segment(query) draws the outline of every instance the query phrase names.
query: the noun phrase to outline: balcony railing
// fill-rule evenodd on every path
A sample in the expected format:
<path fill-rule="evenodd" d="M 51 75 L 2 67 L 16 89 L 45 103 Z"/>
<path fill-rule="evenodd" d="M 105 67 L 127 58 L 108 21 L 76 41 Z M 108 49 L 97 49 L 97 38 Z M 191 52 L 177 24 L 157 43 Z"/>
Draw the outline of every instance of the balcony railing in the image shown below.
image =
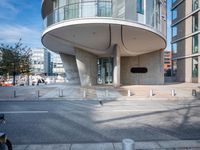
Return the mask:
<path fill-rule="evenodd" d="M 45 28 L 56 23 L 61 22 L 67 20 L 82 18 L 109 18 L 127 21 L 140 23 L 155 29 L 156 30 L 160 32 L 162 31 L 161 24 L 161 16 L 155 8 L 149 10 L 153 12 L 147 12 L 148 7 L 145 12 L 143 14 L 135 12 L 137 13 L 136 17 L 130 17 L 130 18 L 125 15 L 125 9 L 124 12 L 119 13 L 113 12 L 113 6 L 111 1 L 98 1 L 100 2 L 94 1 L 87 1 L 85 2 L 74 3 L 72 4 L 66 5 L 57 9 L 56 9 L 44 19 L 44 24 Z M 131 14 L 127 15 L 130 16 Z"/>
<path fill-rule="evenodd" d="M 60 22 L 64 20 L 67 20 L 79 18 L 85 18 L 104 17 L 112 17 L 112 2 L 108 1 L 102 1 L 97 3 L 96 1 L 87 1 L 89 2 L 84 2 L 69 4 L 54 10 L 53 13 L 52 13 L 46 17 L 44 21 L 45 25 L 45 27 L 47 27 L 58 22 Z"/>

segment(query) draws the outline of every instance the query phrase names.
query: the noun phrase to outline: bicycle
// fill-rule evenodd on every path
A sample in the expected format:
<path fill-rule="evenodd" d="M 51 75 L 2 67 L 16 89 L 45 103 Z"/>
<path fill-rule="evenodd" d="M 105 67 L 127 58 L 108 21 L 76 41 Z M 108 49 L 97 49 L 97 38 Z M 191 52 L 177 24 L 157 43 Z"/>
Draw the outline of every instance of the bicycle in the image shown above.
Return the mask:
<path fill-rule="evenodd" d="M 0 131 L 0 150 L 12 150 L 12 144 L 9 139 L 8 139 L 6 134 L 5 133 L 1 133 Z M 0 114 L 0 124 L 5 124 L 6 122 L 4 114 Z"/>

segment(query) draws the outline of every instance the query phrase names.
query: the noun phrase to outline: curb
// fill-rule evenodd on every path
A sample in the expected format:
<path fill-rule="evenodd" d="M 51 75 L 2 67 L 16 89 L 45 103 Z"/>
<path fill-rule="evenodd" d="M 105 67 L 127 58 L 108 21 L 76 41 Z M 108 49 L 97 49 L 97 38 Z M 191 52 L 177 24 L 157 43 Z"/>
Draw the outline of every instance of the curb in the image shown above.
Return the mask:
<path fill-rule="evenodd" d="M 44 144 L 38 145 L 39 144 L 27 145 L 15 145 L 13 146 L 15 150 L 31 150 L 35 149 L 52 150 L 56 149 L 57 150 L 122 150 L 122 143 L 77 143 L 69 144 L 71 143 L 67 144 L 47 144 L 49 145 Z M 139 142 L 135 142 L 135 150 L 150 150 L 154 149 L 159 150 L 167 150 L 171 149 L 176 150 L 196 150 L 200 149 L 200 140 L 180 140 L 176 141 L 172 140 L 174 141 L 157 141 Z"/>
<path fill-rule="evenodd" d="M 13 102 L 14 101 L 44 101 L 74 101 L 78 100 L 81 101 L 137 101 L 141 100 L 142 102 L 142 100 L 159 101 L 168 101 L 172 100 L 175 101 L 182 100 L 189 101 L 196 100 L 200 100 L 200 97 L 168 97 L 164 98 L 154 97 L 134 97 L 136 98 L 132 97 L 125 96 L 123 97 L 118 98 L 114 97 L 97 98 L 69 98 L 65 97 L 61 98 L 56 97 L 54 98 L 42 98 L 42 97 L 38 99 L 32 99 L 28 100 L 24 99 L 16 99 L 18 98 L 14 99 L 14 98 L 6 100 L 4 99 L 0 99 L 0 102 L 7 101 L 5 102 L 9 101 Z"/>

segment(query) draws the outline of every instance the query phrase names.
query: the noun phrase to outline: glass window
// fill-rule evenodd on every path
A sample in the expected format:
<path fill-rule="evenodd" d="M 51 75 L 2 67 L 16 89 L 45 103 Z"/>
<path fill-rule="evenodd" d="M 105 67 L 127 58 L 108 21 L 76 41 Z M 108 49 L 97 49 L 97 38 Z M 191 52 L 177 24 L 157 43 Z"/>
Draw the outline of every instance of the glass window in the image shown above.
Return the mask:
<path fill-rule="evenodd" d="M 81 4 L 83 6 L 81 7 L 82 13 L 82 17 L 92 17 L 96 16 L 97 12 L 95 11 L 97 11 L 96 6 L 96 2 L 95 1 L 87 0 L 83 0 Z"/>
<path fill-rule="evenodd" d="M 172 75 L 175 76 L 176 76 L 177 72 L 177 60 L 173 60 L 172 65 Z"/>
<path fill-rule="evenodd" d="M 198 53 L 198 34 L 197 34 L 193 36 L 192 39 L 192 53 L 195 54 L 193 53 Z"/>
<path fill-rule="evenodd" d="M 194 12 L 197 8 L 198 10 L 199 4 L 199 2 L 198 1 L 200 0 L 192 0 L 193 4 L 192 2 L 192 9 Z"/>
<path fill-rule="evenodd" d="M 146 6 L 148 6 L 146 9 L 146 23 L 151 26 L 154 27 L 154 20 L 155 16 L 154 13 L 155 15 L 154 10 L 154 0 L 146 0 Z"/>
<path fill-rule="evenodd" d="M 177 17 L 177 10 L 175 8 L 172 12 L 172 20 L 175 20 Z"/>
<path fill-rule="evenodd" d="M 192 24 L 193 28 L 192 31 L 193 29 L 193 33 L 194 32 L 198 31 L 198 13 L 196 13 L 192 16 L 193 22 L 192 20 L 193 26 Z"/>
<path fill-rule="evenodd" d="M 137 0 L 137 13 L 144 14 L 144 0 Z"/>
<path fill-rule="evenodd" d="M 66 0 L 59 0 L 59 7 L 62 7 L 66 5 Z"/>
<path fill-rule="evenodd" d="M 65 10 L 65 14 L 66 12 L 65 16 L 67 19 L 76 18 L 80 17 L 79 16 L 79 5 L 78 0 L 69 0 L 68 3 L 69 4 L 67 10 Z"/>
<path fill-rule="evenodd" d="M 176 1 L 177 0 L 172 0 L 172 3 L 175 3 Z"/>
<path fill-rule="evenodd" d="M 172 50 L 173 54 L 176 54 L 177 52 L 177 43 L 173 43 L 172 46 Z"/>
<path fill-rule="evenodd" d="M 177 34 L 177 26 L 173 26 L 172 29 L 172 37 L 176 36 Z"/>
<path fill-rule="evenodd" d="M 198 57 L 194 57 L 193 59 L 192 57 L 192 77 L 198 77 Z"/>
<path fill-rule="evenodd" d="M 112 14 L 112 2 L 110 1 L 100 1 L 96 4 L 98 5 L 97 10 L 97 15 L 101 17 L 110 17 Z"/>
<path fill-rule="evenodd" d="M 53 3 L 53 8 L 56 9 L 58 8 L 59 1 L 58 0 L 54 0 Z"/>

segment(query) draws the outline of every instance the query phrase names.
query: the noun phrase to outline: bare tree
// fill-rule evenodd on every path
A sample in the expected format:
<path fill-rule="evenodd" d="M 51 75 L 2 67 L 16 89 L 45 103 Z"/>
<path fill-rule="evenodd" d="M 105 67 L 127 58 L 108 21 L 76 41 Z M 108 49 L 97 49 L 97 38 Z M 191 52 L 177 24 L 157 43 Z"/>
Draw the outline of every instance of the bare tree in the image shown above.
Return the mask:
<path fill-rule="evenodd" d="M 21 41 L 22 41 L 21 38 L 18 42 L 13 45 L 9 45 L 1 44 L 0 49 L 1 53 L 0 66 L 0 74 L 4 76 L 5 76 L 8 74 L 12 74 L 13 76 L 13 85 L 15 85 L 16 81 L 15 77 L 20 74 L 24 74 L 29 76 L 31 69 L 31 61 L 30 57 L 31 53 L 30 54 L 31 50 L 28 47 L 23 45 Z"/>

